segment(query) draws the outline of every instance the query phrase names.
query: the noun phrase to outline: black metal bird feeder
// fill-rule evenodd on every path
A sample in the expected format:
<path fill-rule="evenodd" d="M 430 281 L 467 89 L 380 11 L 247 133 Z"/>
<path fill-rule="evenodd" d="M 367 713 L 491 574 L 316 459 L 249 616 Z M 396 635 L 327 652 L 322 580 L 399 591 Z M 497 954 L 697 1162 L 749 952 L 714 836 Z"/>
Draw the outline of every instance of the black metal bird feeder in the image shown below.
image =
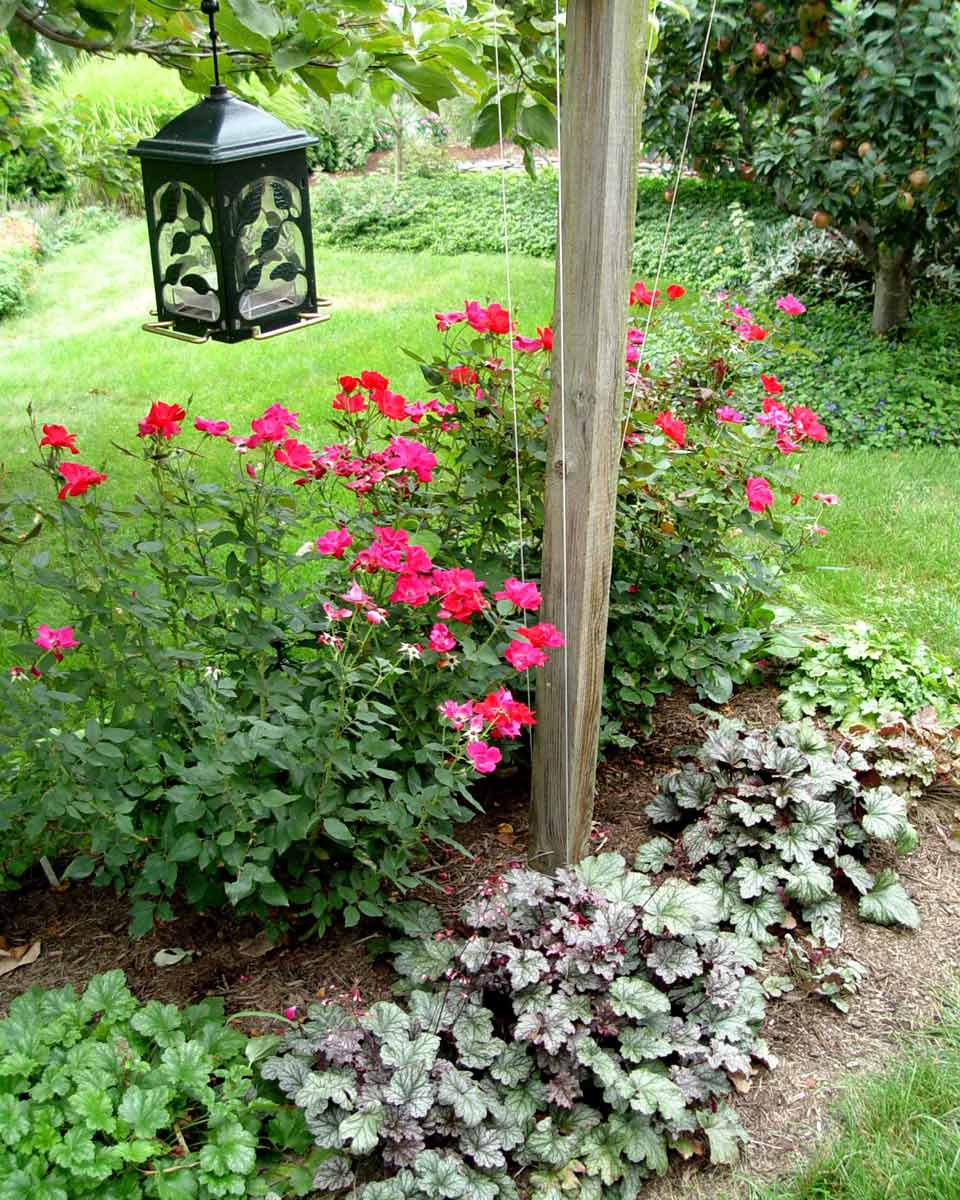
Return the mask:
<path fill-rule="evenodd" d="M 232 342 L 269 337 L 325 321 L 330 301 L 317 299 L 310 216 L 306 148 L 318 140 L 234 96 L 220 83 L 214 15 L 219 8 L 218 0 L 202 0 L 201 9 L 209 18 L 215 81 L 207 97 L 128 151 L 141 160 L 158 321 L 143 325 L 145 330 L 192 342 Z"/>

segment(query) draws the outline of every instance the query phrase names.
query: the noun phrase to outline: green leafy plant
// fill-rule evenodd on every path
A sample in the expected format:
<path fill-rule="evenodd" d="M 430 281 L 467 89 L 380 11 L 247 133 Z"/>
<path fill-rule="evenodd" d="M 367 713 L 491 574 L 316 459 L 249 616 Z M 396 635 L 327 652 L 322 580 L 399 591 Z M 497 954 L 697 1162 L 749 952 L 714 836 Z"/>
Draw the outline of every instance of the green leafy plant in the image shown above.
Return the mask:
<path fill-rule="evenodd" d="M 107 1197 L 162 1200 L 201 1200 L 246 1195 L 255 1177 L 277 1157 L 264 1146 L 258 1163 L 258 1146 L 266 1142 L 266 1120 L 283 1107 L 271 1101 L 255 1099 L 253 1063 L 279 1040 L 274 1036 L 251 1039 L 224 1023 L 222 1000 L 208 999 L 182 1010 L 155 1000 L 142 1006 L 127 988 L 121 971 L 95 976 L 80 996 L 70 987 L 45 992 L 34 987 L 12 1001 L 8 1015 L 0 1021 L 0 1196 L 7 1200 L 29 1195 L 42 1200 L 93 1200 Z M 283 1124 L 273 1125 L 279 1139 Z"/>
<path fill-rule="evenodd" d="M 779 725 L 773 731 L 745 730 L 741 723 L 720 718 L 692 763 L 667 776 L 646 812 L 658 823 L 683 826 L 674 843 L 661 837 L 645 852 L 659 855 L 659 864 L 685 868 L 713 888 L 722 912 L 737 931 L 770 945 L 776 940 L 771 930 L 790 922 L 793 910 L 828 947 L 840 944 L 841 908 L 836 886 L 842 880 L 860 894 L 859 915 L 872 922 L 916 928 L 920 917 L 892 869 L 884 866 L 875 876 L 863 862 L 871 840 L 892 843 L 900 853 L 914 849 L 918 837 L 907 819 L 907 801 L 887 786 L 863 785 L 860 774 L 870 777 L 871 765 L 859 753 L 831 747 L 827 736 L 811 724 Z"/>
<path fill-rule="evenodd" d="M 36 273 L 37 265 L 36 254 L 28 247 L 11 247 L 0 250 L 0 319 L 21 313 L 26 306 L 30 287 Z"/>
<path fill-rule="evenodd" d="M 784 689 L 780 706 L 785 717 L 792 720 L 803 716 L 826 715 L 833 725 L 873 724 L 886 713 L 902 713 L 909 717 L 931 707 L 939 718 L 949 720 L 956 716 L 960 702 L 960 683 L 953 668 L 930 651 L 924 643 L 889 628 L 880 628 L 859 622 L 825 636 L 811 637 L 781 680 Z"/>
<path fill-rule="evenodd" d="M 787 964 L 794 986 L 803 993 L 822 997 L 841 1012 L 848 1013 L 850 1006 L 849 999 L 857 994 L 868 974 L 868 968 L 854 959 L 842 956 L 837 948 L 822 945 L 814 938 L 795 938 L 788 933 L 784 939 Z"/>
<path fill-rule="evenodd" d="M 396 969 L 409 981 L 406 1005 L 380 1002 L 359 1015 L 331 1005 L 317 1005 L 262 1069 L 302 1110 L 318 1145 L 331 1153 L 314 1180 L 319 1189 L 373 1200 L 516 1196 L 519 1170 L 524 1196 L 546 1200 L 577 1179 L 581 1197 L 634 1198 L 644 1177 L 666 1170 L 669 1150 L 708 1153 L 713 1162 L 732 1162 L 744 1133 L 724 1098 L 731 1090 L 728 1073 L 750 1070 L 753 1059 L 770 1060 L 756 1031 L 764 1011 L 763 991 L 753 975 L 761 953 L 753 939 L 720 930 L 710 888 L 627 869 L 622 856 L 606 852 L 552 878 L 519 868 L 487 880 L 455 929 L 443 928 L 435 911 L 402 904 L 391 915 L 408 935 L 393 943 Z"/>
<path fill-rule="evenodd" d="M 960 768 L 960 729 L 943 725 L 932 708 L 918 710 L 910 720 L 899 714 L 884 714 L 874 726 L 852 726 L 845 729 L 845 738 L 871 766 L 870 782 L 881 782 L 909 800 L 918 801 L 935 784 L 942 784 L 948 788 L 955 786 Z M 860 775 L 865 782 L 869 777 Z"/>

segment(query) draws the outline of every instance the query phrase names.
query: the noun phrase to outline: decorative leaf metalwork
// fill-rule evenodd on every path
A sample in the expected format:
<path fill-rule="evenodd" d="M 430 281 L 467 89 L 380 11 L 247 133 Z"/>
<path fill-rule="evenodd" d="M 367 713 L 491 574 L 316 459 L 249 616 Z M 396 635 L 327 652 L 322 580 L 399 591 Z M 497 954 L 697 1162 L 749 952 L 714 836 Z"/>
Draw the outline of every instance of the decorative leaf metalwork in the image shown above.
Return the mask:
<path fill-rule="evenodd" d="M 173 182 L 168 184 L 163 193 L 160 202 L 161 223 L 171 223 L 176 220 L 178 214 L 181 196 L 181 185 Z"/>
<path fill-rule="evenodd" d="M 279 279 L 288 282 L 296 278 L 299 272 L 296 266 L 289 262 L 282 262 L 271 271 L 269 278 L 272 280 Z"/>
<path fill-rule="evenodd" d="M 253 183 L 245 189 L 238 206 L 238 224 L 240 228 L 255 222 L 260 214 L 264 187 L 264 182 L 260 180 Z"/>
<path fill-rule="evenodd" d="M 187 263 L 180 261 L 168 264 L 163 276 L 163 283 L 166 285 L 172 285 L 177 284 L 183 271 L 186 269 Z"/>
<path fill-rule="evenodd" d="M 190 248 L 192 237 L 192 233 L 182 230 L 176 233 L 173 238 L 171 244 L 171 250 L 174 255 L 184 255 Z"/>
<path fill-rule="evenodd" d="M 183 277 L 180 282 L 183 286 L 188 287 L 199 294 L 204 295 L 211 291 L 209 283 L 203 276 L 196 274 L 191 274 Z"/>
<path fill-rule="evenodd" d="M 245 274 L 242 281 L 243 290 L 251 290 L 256 288 L 260 282 L 263 268 L 260 264 L 256 264 L 249 269 Z"/>
<path fill-rule="evenodd" d="M 269 251 L 275 248 L 279 242 L 281 231 L 281 226 L 273 226 L 265 229 L 262 235 L 258 252 L 263 253 Z"/>
<path fill-rule="evenodd" d="M 276 179 L 272 181 L 272 190 L 274 202 L 277 209 L 284 212 L 288 212 L 292 207 L 293 202 L 290 190 L 285 184 Z"/>
<path fill-rule="evenodd" d="M 188 215 L 191 219 L 197 222 L 202 226 L 204 220 L 206 205 L 200 196 L 192 189 L 192 188 L 186 190 L 186 207 Z"/>

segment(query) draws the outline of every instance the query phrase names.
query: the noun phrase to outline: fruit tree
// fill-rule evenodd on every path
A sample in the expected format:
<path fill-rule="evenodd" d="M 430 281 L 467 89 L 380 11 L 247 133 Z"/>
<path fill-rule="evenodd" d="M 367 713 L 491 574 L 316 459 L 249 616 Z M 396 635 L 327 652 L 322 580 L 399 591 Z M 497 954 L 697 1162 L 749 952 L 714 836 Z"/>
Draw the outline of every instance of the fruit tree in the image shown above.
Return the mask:
<path fill-rule="evenodd" d="M 899 3 L 846 0 L 806 2 L 718 0 L 689 150 L 696 170 L 731 170 L 767 185 L 781 208 L 851 238 L 871 266 L 875 277 L 873 330 L 881 334 L 907 320 L 912 278 L 919 264 L 953 249 L 960 229 L 960 6 L 950 0 L 903 0 Z M 711 9 L 710 0 L 692 0 L 687 20 L 669 11 L 664 18 L 657 71 L 648 94 L 644 136 L 659 150 L 678 153 L 694 89 L 683 81 L 695 78 Z"/>

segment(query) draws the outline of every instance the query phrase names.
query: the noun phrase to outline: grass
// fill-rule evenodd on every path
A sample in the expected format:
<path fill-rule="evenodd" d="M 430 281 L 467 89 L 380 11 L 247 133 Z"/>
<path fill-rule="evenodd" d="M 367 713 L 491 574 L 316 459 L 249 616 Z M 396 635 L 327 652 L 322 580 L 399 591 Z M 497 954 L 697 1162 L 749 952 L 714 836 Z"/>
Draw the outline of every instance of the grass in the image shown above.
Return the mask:
<path fill-rule="evenodd" d="M 300 412 L 306 441 L 321 443 L 338 374 L 369 368 L 388 374 L 396 388 L 412 398 L 423 393 L 418 368 L 402 349 L 429 356 L 438 346 L 432 312 L 459 306 L 465 295 L 505 299 L 504 261 L 497 255 L 443 256 L 320 249 L 316 257 L 320 289 L 335 301 L 331 320 L 321 327 L 262 343 L 192 347 L 140 332 L 152 304 L 145 234 L 139 220 L 126 220 L 110 231 L 66 249 L 42 270 L 26 315 L 0 324 L 0 380 L 5 401 L 0 416 L 6 466 L 15 483 L 25 475 L 34 454 L 25 409 L 31 403 L 40 421 L 63 422 L 80 433 L 81 461 L 107 469 L 117 487 L 132 490 L 142 468 L 113 449 L 110 442 L 133 442 L 137 421 L 154 399 L 188 403 L 192 415 L 223 416 L 241 428 L 274 400 Z M 828 448 L 802 459 L 803 490 L 837 492 L 842 503 L 825 514 L 830 534 L 801 560 L 795 579 L 808 603 L 833 620 L 889 620 L 952 659 L 960 658 L 960 490 L 960 449 L 928 448 L 899 451 L 837 451 Z M 551 310 L 552 264 L 516 255 L 512 261 L 514 300 L 524 330 L 543 322 Z"/>
<path fill-rule="evenodd" d="M 135 437 L 137 422 L 154 400 L 184 403 L 192 416 L 224 417 L 242 429 L 268 405 L 276 400 L 301 413 L 305 441 L 321 443 L 338 375 L 372 368 L 389 376 L 394 387 L 412 399 L 425 394 L 420 373 L 404 348 L 429 357 L 439 348 L 433 311 L 458 307 L 466 296 L 506 300 L 503 257 L 491 255 L 446 257 L 319 250 L 316 261 L 319 290 L 333 300 L 332 318 L 322 326 L 267 341 L 228 346 L 212 343 L 197 348 L 140 331 L 153 304 L 145 230 L 138 221 L 125 220 L 114 230 L 69 248 L 43 268 L 25 316 L 0 324 L 0 428 L 6 468 L 15 483 L 23 477 L 35 453 L 25 409 L 31 404 L 39 421 L 64 423 L 80 434 L 81 462 L 110 471 L 116 484 L 131 488 L 141 468 L 111 447 L 113 439 L 129 444 Z M 512 260 L 513 299 L 524 330 L 547 321 L 552 305 L 553 264 L 537 260 Z"/>
<path fill-rule="evenodd" d="M 960 995 L 948 999 L 939 1025 L 910 1040 L 902 1057 L 888 1070 L 854 1085 L 846 1092 L 839 1113 L 839 1127 L 831 1142 L 792 1181 L 765 1187 L 753 1185 L 747 1193 L 753 1200 L 935 1200 L 960 1200 Z"/>
<path fill-rule="evenodd" d="M 960 661 L 960 494 L 960 449 L 928 448 L 891 452 L 875 450 L 833 450 L 826 448 L 804 458 L 801 467 L 803 490 L 838 493 L 840 505 L 825 512 L 824 523 L 830 531 L 814 551 L 807 552 L 794 579 L 814 605 L 840 620 L 886 621 L 923 640 L 936 652 Z"/>

